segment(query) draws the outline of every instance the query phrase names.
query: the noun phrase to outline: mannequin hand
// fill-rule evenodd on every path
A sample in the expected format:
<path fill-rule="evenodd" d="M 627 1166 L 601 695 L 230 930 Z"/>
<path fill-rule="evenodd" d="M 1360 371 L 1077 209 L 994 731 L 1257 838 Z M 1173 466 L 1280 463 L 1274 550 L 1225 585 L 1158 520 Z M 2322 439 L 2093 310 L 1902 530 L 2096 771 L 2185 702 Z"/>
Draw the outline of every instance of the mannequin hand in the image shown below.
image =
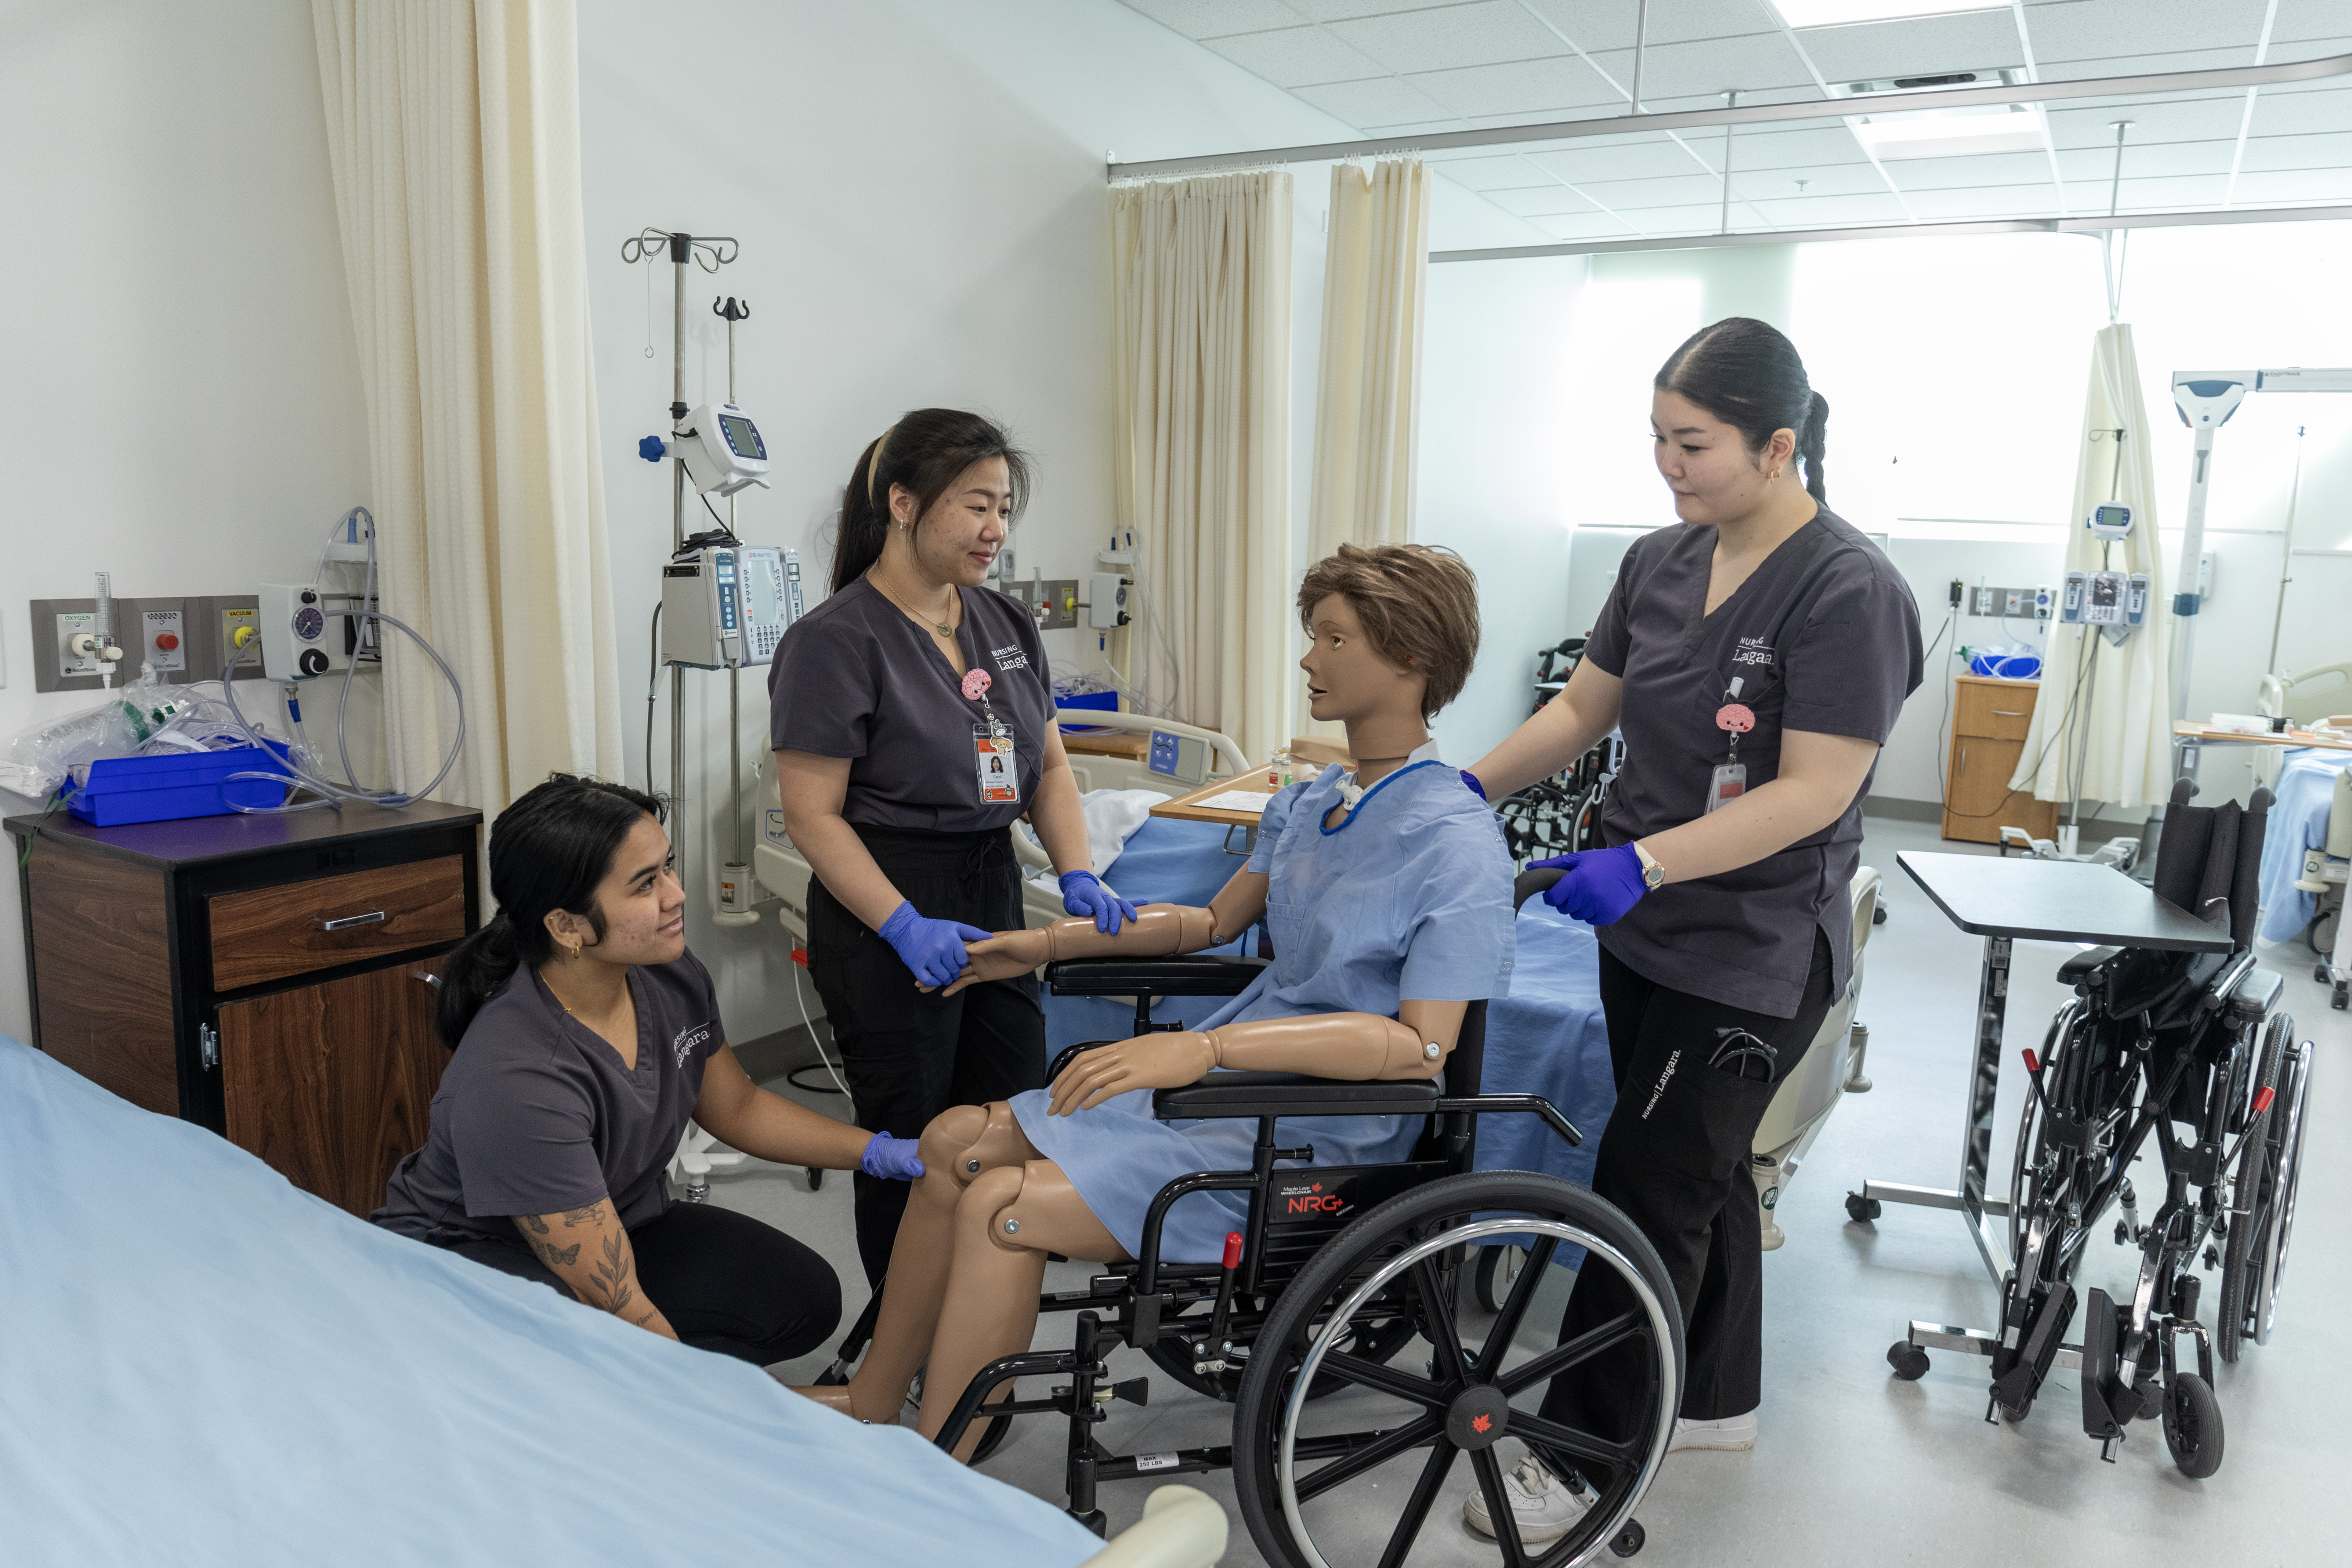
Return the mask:
<path fill-rule="evenodd" d="M 1145 1036 L 1085 1051 L 1069 1065 L 1051 1087 L 1050 1114 L 1067 1115 L 1091 1109 L 1117 1096 L 1139 1089 L 1179 1088 L 1194 1083 L 1215 1067 L 1215 1056 L 1207 1036 L 1192 1031 L 1176 1031 Z"/>
<path fill-rule="evenodd" d="M 914 974 L 918 987 L 928 990 L 954 981 L 966 962 L 966 943 L 985 941 L 991 933 L 959 921 L 928 919 L 918 914 L 910 901 L 903 901 L 877 933 L 889 944 Z"/>
<path fill-rule="evenodd" d="M 865 1174 L 881 1179 L 912 1181 L 925 1175 L 925 1167 L 918 1153 L 919 1141 L 898 1139 L 878 1131 L 869 1140 L 860 1158 L 858 1168 Z"/>
<path fill-rule="evenodd" d="M 1638 853 L 1630 844 L 1603 849 L 1574 853 L 1530 862 L 1528 869 L 1563 868 L 1566 874 L 1542 895 L 1548 903 L 1576 919 L 1596 925 L 1611 924 L 1622 917 L 1648 890 Z"/>
<path fill-rule="evenodd" d="M 1106 934 L 1116 934 L 1122 923 L 1134 921 L 1137 912 L 1135 905 L 1109 889 L 1089 870 L 1078 870 L 1061 875 L 1059 881 L 1068 915 L 1094 918 L 1098 931 Z"/>
<path fill-rule="evenodd" d="M 965 966 L 943 994 L 949 995 L 982 982 L 1011 978 L 1032 971 L 1047 962 L 1047 937 L 1044 930 L 1033 929 L 998 933 L 968 945 Z"/>

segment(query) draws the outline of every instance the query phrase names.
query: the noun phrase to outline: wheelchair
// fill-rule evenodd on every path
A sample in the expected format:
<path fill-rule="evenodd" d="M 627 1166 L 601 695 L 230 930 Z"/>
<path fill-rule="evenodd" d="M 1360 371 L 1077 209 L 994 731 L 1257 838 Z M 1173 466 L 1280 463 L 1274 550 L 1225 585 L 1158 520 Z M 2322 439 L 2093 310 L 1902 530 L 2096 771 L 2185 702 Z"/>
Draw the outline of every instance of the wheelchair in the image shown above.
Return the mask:
<path fill-rule="evenodd" d="M 1480 1093 L 1486 1004 L 1471 1004 L 1443 1081 L 1339 1082 L 1285 1073 L 1224 1072 L 1153 1096 L 1161 1119 L 1255 1119 L 1258 1130 L 1250 1170 L 1193 1173 L 1169 1183 L 1149 1205 L 1139 1258 L 1093 1276 L 1087 1289 L 1045 1293 L 1040 1312 L 1076 1315 L 1071 1349 L 1007 1355 L 982 1369 L 961 1394 L 936 1443 L 951 1453 L 975 1419 L 992 1422 L 976 1464 L 1013 1418 L 1049 1414 L 1066 1421 L 1068 1512 L 1100 1533 L 1102 1483 L 1231 1468 L 1244 1520 L 1265 1556 L 1289 1568 L 1331 1568 L 1330 1526 L 1395 1511 L 1379 1563 L 1404 1563 L 1461 1456 L 1467 1455 L 1507 1564 L 1566 1564 L 1639 1552 L 1644 1532 L 1633 1515 L 1665 1454 L 1685 1378 L 1682 1316 L 1673 1286 L 1653 1247 L 1623 1214 L 1585 1189 L 1541 1173 L 1473 1169 L 1479 1117 L 1531 1113 L 1572 1144 L 1582 1135 L 1541 1097 Z M 1118 1348 L 1138 1349 L 1187 1389 L 1234 1405 L 1231 1443 L 1171 1452 L 1113 1454 L 1093 1436 L 1112 1401 L 1147 1402 L 1148 1379 L 1117 1380 L 1107 1358 Z M 1135 997 L 1137 1034 L 1183 1026 L 1151 1022 L 1154 999 L 1240 994 L 1263 961 L 1188 957 L 1066 961 L 1046 966 L 1045 982 L 1058 994 Z M 1575 1530 L 1537 1552 L 1517 1539 L 1495 1444 L 1512 1435 L 1588 1479 L 1591 1504 Z M 1562 1246 L 1585 1249 L 1583 1267 L 1615 1269 L 1639 1308 L 1566 1344 L 1519 1342 L 1538 1288 Z M 1312 1147 L 1278 1147 L 1276 1121 L 1381 1114 L 1425 1116 L 1428 1127 L 1408 1163 L 1350 1167 L 1299 1166 Z M 1647 1367 L 1641 1405 L 1609 1436 L 1547 1420 L 1532 1408 L 1552 1377 L 1601 1353 L 1637 1354 Z M 1248 1216 L 1215 1264 L 1177 1264 L 1160 1258 L 1162 1226 L 1171 1205 L 1191 1193 L 1243 1192 Z M 1503 1237 L 1528 1249 L 1528 1260 L 1491 1312 L 1475 1303 L 1475 1257 Z M 1067 1379 L 1042 1397 L 988 1400 L 1021 1377 Z M 871 1311 L 847 1340 L 826 1381 L 843 1376 L 870 1331 Z M 1558 879 L 1551 870 L 1519 876 L 1516 901 Z M 1096 1044 L 1064 1051 L 1048 1078 Z"/>
<path fill-rule="evenodd" d="M 2078 1360 L 2083 1426 L 2110 1463 L 2132 1420 L 2158 1418 L 2172 1460 L 2186 1476 L 2201 1479 L 2218 1470 L 2225 1447 L 2212 1359 L 2235 1362 L 2247 1340 L 2266 1343 L 2275 1317 L 2299 1179 L 2313 1045 L 2294 1042 L 2294 1018 L 2280 1009 L 2284 977 L 2256 966 L 2251 946 L 2257 911 L 2256 878 L 2270 794 L 2257 789 L 2249 806 L 2192 807 L 2186 780 L 2176 785 L 2161 834 L 2154 887 L 2159 896 L 2229 931 L 2230 953 L 2189 954 L 2146 949 L 2094 948 L 2064 962 L 2058 974 L 2076 994 L 2054 1016 L 2041 1053 L 2025 1052 L 2031 1091 L 2017 1131 L 2009 1217 L 2012 1268 L 2004 1281 L 1987 1419 L 2025 1420 L 2053 1367 Z M 2083 1292 L 2080 1350 L 2060 1343 L 2077 1308 L 2076 1277 L 2088 1242 L 2111 1207 L 2119 1210 L 2114 1237 L 2140 1250 L 2137 1281 L 2126 1300 L 2094 1287 Z M 2143 1225 L 2129 1170 L 2150 1143 L 2165 1184 L 2162 1201 Z M 2220 1300 L 2212 1329 L 2200 1321 L 2200 1264 L 2220 1272 Z M 1904 1342 L 1888 1352 L 1899 1377 L 1924 1373 L 1926 1352 Z M 2194 1342 L 2196 1371 L 2182 1370 L 2178 1342 Z"/>

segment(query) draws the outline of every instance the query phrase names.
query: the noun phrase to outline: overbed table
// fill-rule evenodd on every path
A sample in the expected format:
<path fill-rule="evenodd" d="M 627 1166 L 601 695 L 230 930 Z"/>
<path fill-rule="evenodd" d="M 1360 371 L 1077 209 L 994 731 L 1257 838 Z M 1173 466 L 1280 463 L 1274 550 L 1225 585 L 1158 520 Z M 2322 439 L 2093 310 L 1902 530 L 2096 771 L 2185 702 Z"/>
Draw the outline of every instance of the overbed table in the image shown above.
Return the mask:
<path fill-rule="evenodd" d="M 1977 1012 L 1977 1047 L 1964 1109 L 1959 1184 L 1957 1191 L 1869 1180 L 1848 1202 L 1856 1218 L 1868 1217 L 1874 1204 L 1890 1203 L 1959 1211 L 1991 1279 L 1999 1287 L 2011 1268 L 2005 1225 L 2012 1199 L 1986 1196 L 2013 942 L 2021 939 L 2208 952 L 2230 952 L 2230 936 L 2169 903 L 2130 877 L 2109 867 L 2083 863 L 1906 851 L 1896 856 L 1901 868 L 1960 930 L 1985 938 Z M 1914 1345 L 1989 1353 L 1992 1337 L 1985 1332 L 1915 1321 L 1910 1336 Z"/>

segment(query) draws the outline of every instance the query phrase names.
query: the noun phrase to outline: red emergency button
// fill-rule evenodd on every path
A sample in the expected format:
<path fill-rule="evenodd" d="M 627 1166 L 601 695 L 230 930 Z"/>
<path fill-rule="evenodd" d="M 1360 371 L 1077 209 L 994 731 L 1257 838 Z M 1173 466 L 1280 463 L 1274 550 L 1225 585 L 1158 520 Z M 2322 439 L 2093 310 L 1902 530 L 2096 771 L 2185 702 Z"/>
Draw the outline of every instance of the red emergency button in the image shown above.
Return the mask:
<path fill-rule="evenodd" d="M 164 652 L 174 651 L 180 645 L 180 640 L 176 634 L 166 632 L 158 635 L 155 639 L 155 647 Z"/>

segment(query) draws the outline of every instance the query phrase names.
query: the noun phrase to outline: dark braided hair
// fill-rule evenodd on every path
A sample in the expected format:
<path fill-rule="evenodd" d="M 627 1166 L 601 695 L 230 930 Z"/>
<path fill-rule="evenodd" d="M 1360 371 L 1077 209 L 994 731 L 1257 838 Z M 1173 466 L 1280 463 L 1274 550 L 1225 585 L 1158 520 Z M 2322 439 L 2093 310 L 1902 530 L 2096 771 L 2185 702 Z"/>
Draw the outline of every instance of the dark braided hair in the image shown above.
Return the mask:
<path fill-rule="evenodd" d="M 1829 405 L 1824 396 L 1811 388 L 1804 366 L 1792 342 L 1779 330 L 1761 321 L 1734 316 L 1702 329 L 1679 346 L 1655 374 L 1654 388 L 1675 393 L 1740 431 L 1749 454 L 1759 453 L 1778 430 L 1790 429 L 1804 467 L 1807 491 L 1816 502 L 1825 505 L 1825 437 Z"/>

